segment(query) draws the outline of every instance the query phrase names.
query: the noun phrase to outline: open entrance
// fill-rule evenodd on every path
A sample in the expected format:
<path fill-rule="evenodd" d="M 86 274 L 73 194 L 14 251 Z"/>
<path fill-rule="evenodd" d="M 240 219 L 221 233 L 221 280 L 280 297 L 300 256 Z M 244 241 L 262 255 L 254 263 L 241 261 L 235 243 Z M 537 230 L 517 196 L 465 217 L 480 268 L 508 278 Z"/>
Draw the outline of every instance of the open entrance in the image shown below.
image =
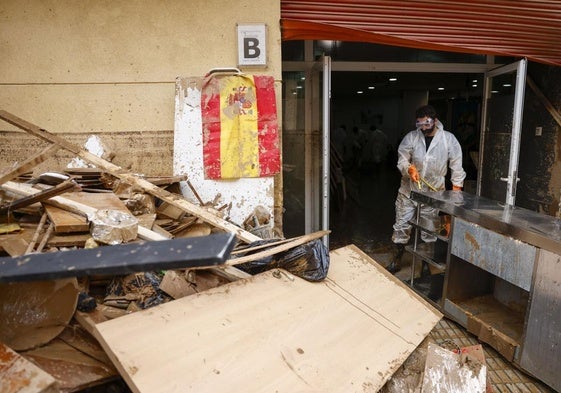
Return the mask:
<path fill-rule="evenodd" d="M 397 161 L 396 150 L 401 138 L 414 127 L 414 112 L 419 106 L 429 103 L 435 107 L 445 128 L 455 134 L 463 148 L 464 168 L 468 174 L 465 191 L 476 193 L 477 164 L 482 113 L 485 72 L 498 66 L 484 56 L 456 54 L 357 43 L 337 43 L 336 48 L 326 49 L 324 42 L 301 42 L 301 53 L 285 46 L 294 46 L 295 42 L 283 43 L 283 181 L 285 213 L 283 223 L 286 236 L 295 236 L 318 229 L 310 219 L 321 223 L 320 203 L 316 204 L 312 212 L 308 211 L 310 197 L 321 196 L 322 150 L 322 121 L 314 86 L 309 85 L 310 70 L 322 54 L 333 54 L 331 68 L 330 112 L 329 195 L 329 207 L 330 249 L 352 243 L 371 255 L 382 253 L 391 245 L 391 236 L 394 217 L 394 203 L 400 179 L 396 166 Z M 371 137 L 376 130 L 381 130 L 385 146 L 381 149 Z M 309 160 L 312 153 L 317 159 Z M 511 59 L 501 59 L 501 64 Z"/>

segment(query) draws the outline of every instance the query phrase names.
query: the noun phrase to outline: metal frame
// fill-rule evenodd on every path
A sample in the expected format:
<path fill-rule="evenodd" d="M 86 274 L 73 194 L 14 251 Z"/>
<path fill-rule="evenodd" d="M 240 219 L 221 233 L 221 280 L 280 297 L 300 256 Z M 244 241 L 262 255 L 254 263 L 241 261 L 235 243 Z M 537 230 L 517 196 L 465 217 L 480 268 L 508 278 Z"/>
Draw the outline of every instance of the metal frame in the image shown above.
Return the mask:
<path fill-rule="evenodd" d="M 507 189 L 505 199 L 505 203 L 510 206 L 515 206 L 516 189 L 519 178 L 517 177 L 521 134 L 521 130 L 527 65 L 527 59 L 522 60 L 492 70 L 485 73 L 484 84 L 484 93 L 481 120 L 480 144 L 478 168 L 478 173 L 482 174 L 485 144 L 485 140 L 487 119 L 488 101 L 491 95 L 491 78 L 516 71 L 516 81 L 514 101 L 512 135 L 509 159 L 509 167 L 507 176 L 500 179 L 507 182 Z M 481 195 L 481 176 L 478 176 L 477 183 L 477 195 Z"/>

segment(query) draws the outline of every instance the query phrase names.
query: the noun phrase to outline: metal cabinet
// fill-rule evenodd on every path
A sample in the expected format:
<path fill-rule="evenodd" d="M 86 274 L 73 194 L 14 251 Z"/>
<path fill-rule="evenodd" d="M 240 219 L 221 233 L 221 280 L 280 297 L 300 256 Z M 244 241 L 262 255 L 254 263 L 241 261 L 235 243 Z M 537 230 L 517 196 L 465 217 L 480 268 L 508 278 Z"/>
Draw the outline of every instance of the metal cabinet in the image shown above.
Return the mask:
<path fill-rule="evenodd" d="M 521 208 L 505 206 L 498 202 L 459 191 L 419 192 L 414 191 L 411 198 L 420 204 L 428 204 L 451 216 L 451 231 L 445 247 L 444 263 L 440 265 L 443 271 L 444 279 L 441 298 L 433 303 L 448 316 L 462 325 L 482 341 L 493 347 L 507 359 L 552 387 L 561 391 L 561 358 L 558 354 L 561 344 L 561 220 Z M 417 258 L 426 260 L 416 240 L 408 250 Z M 415 290 L 414 279 L 412 274 L 411 284 Z M 422 230 L 417 224 L 416 231 Z"/>

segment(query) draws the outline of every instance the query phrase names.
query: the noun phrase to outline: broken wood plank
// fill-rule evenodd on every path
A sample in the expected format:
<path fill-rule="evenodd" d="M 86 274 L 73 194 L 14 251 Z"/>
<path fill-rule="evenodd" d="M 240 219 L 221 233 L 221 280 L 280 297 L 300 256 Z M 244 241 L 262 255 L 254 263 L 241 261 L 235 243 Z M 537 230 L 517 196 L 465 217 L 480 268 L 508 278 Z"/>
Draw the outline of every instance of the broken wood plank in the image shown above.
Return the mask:
<path fill-rule="evenodd" d="M 222 233 L 202 237 L 175 239 L 163 241 L 125 244 L 86 249 L 38 254 L 31 254 L 14 258 L 6 257 L 0 259 L 0 282 L 42 280 L 100 274 L 118 274 L 122 275 L 137 272 L 218 265 L 224 263 L 235 243 L 235 235 L 228 233 Z"/>
<path fill-rule="evenodd" d="M 47 219 L 47 214 L 43 213 L 40 220 L 38 225 L 31 240 L 28 245 L 27 249 L 26 249 L 24 254 L 28 254 L 32 252 L 34 250 L 36 242 L 37 242 L 45 224 Z"/>
<path fill-rule="evenodd" d="M 52 143 L 36 155 L 30 158 L 15 168 L 6 170 L 0 173 L 0 185 L 7 181 L 15 178 L 20 175 L 28 172 L 36 166 L 44 161 L 53 155 L 61 148 L 59 145 Z"/>
<path fill-rule="evenodd" d="M 0 342 L 0 392 L 5 393 L 59 393 L 59 387 L 55 378 L 20 355 L 4 344 Z"/>
<path fill-rule="evenodd" d="M 181 196 L 162 189 L 146 180 L 129 173 L 125 173 L 124 169 L 105 160 L 55 135 L 4 110 L 0 110 L 0 119 L 5 121 L 48 142 L 55 143 L 104 170 L 110 174 L 131 185 L 136 186 L 142 189 L 146 192 L 187 212 L 211 224 L 228 232 L 233 233 L 241 240 L 249 243 L 262 239 L 257 236 L 236 225 L 216 216 L 208 211 L 205 207 L 198 206 L 191 203 Z"/>
<path fill-rule="evenodd" d="M 316 232 L 306 235 L 298 237 L 293 240 L 257 253 L 241 257 L 230 259 L 225 264 L 232 265 L 236 265 L 244 263 L 258 260 L 262 258 L 266 257 L 282 252 L 286 251 L 290 249 L 301 245 L 322 237 L 330 233 L 329 229 L 326 231 L 320 231 Z"/>
<path fill-rule="evenodd" d="M 286 275 L 276 276 L 270 271 L 242 280 L 102 323 L 95 326 L 102 345 L 133 392 L 219 392 L 224 390 L 238 392 L 338 392 L 360 391 L 377 392 L 443 316 L 405 285 L 353 245 L 332 252 L 329 275 L 324 282 L 311 283 L 297 277 L 291 279 Z M 157 343 L 151 346 L 144 343 Z"/>

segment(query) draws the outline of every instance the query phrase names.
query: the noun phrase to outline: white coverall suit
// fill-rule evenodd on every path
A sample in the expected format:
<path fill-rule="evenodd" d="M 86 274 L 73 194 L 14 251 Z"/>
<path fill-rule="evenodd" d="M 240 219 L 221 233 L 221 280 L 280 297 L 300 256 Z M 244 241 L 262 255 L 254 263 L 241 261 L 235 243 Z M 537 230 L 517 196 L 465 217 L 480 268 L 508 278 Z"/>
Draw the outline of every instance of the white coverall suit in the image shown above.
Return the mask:
<path fill-rule="evenodd" d="M 437 130 L 427 152 L 424 133 L 419 129 L 413 130 L 406 135 L 400 144 L 398 150 L 398 162 L 397 166 L 402 175 L 401 183 L 395 205 L 396 219 L 393 229 L 392 242 L 399 244 L 407 244 L 410 238 L 411 228 L 410 222 L 415 216 L 417 204 L 410 199 L 411 189 L 419 190 L 418 185 L 411 180 L 407 170 L 411 164 L 415 165 L 421 177 L 438 190 L 445 190 L 445 180 L 448 164 L 451 170 L 451 181 L 454 186 L 462 187 L 466 174 L 462 166 L 462 152 L 461 145 L 453 134 L 443 129 L 442 123 L 436 119 L 435 126 Z M 424 205 L 421 208 L 421 226 L 435 232 L 439 226 L 438 210 Z M 436 242 L 436 237 L 421 231 L 421 239 L 426 242 Z M 421 191 L 430 191 L 427 185 L 421 181 Z"/>

